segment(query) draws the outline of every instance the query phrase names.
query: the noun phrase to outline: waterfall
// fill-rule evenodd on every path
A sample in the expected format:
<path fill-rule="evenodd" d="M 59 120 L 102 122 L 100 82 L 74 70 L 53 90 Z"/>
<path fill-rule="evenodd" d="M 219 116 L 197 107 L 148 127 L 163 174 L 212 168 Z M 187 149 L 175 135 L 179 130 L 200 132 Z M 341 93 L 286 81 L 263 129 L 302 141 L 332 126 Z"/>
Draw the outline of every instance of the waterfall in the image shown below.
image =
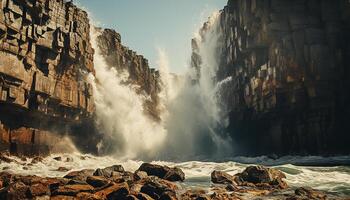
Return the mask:
<path fill-rule="evenodd" d="M 227 156 L 231 151 L 231 138 L 225 134 L 225 125 L 227 121 L 222 113 L 222 107 L 219 102 L 221 89 L 231 81 L 231 78 L 220 82 L 216 81 L 216 74 L 219 68 L 222 32 L 219 25 L 220 12 L 212 14 L 204 32 L 202 29 L 196 36 L 197 47 L 196 52 L 200 58 L 199 66 L 191 66 L 183 76 L 177 76 L 169 73 L 169 65 L 166 53 L 162 49 L 158 50 L 159 58 L 157 64 L 160 71 L 162 88 L 159 95 L 160 99 L 161 122 L 157 122 L 150 119 L 144 114 L 143 105 L 146 96 L 136 93 L 132 84 L 126 85 L 129 75 L 126 71 L 122 73 L 107 65 L 96 43 L 98 35 L 98 31 L 92 31 L 92 43 L 95 50 L 94 63 L 97 77 L 90 76 L 94 91 L 96 109 L 97 123 L 105 139 L 98 145 L 101 152 L 111 152 L 118 157 L 146 159 L 161 159 L 165 160 L 174 159 L 182 160 L 198 158 L 219 157 Z"/>
<path fill-rule="evenodd" d="M 232 80 L 226 80 L 219 82 L 216 81 L 216 74 L 219 68 L 220 49 L 222 44 L 221 40 L 222 34 L 219 23 L 220 12 L 216 12 L 210 17 L 209 21 L 206 25 L 206 31 L 201 31 L 197 34 L 195 39 L 197 44 L 196 52 L 200 58 L 200 66 L 192 66 L 183 78 L 183 83 L 176 90 L 176 96 L 171 99 L 167 105 L 167 110 L 168 114 L 165 119 L 165 128 L 167 131 L 167 138 L 163 146 L 162 153 L 163 158 L 180 159 L 207 158 L 210 156 L 215 157 L 221 157 L 228 156 L 231 151 L 231 138 L 225 134 L 225 127 L 227 121 L 222 112 L 219 100 L 221 87 Z M 166 88 L 173 91 L 173 88 Z"/>
<path fill-rule="evenodd" d="M 96 72 L 96 77 L 90 76 L 90 79 L 93 86 L 95 104 L 96 108 L 97 124 L 103 134 L 105 139 L 99 145 L 100 152 L 110 152 L 119 157 L 131 158 L 142 157 L 152 157 L 158 146 L 162 144 L 166 136 L 166 132 L 162 125 L 148 118 L 144 113 L 143 106 L 143 102 L 147 97 L 136 93 L 132 84 L 126 85 L 125 83 L 129 76 L 127 71 L 120 73 L 114 68 L 107 65 L 97 45 L 97 38 L 100 33 L 92 29 L 92 45 L 95 50 L 94 59 L 94 64 Z"/>

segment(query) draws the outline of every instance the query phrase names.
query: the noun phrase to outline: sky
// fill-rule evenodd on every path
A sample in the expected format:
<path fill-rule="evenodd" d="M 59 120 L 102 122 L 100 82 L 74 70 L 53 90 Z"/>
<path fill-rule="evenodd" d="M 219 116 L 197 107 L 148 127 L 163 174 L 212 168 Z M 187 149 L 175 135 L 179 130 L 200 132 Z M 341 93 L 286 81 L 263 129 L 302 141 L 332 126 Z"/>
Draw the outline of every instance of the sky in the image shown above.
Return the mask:
<path fill-rule="evenodd" d="M 201 26 L 213 12 L 223 9 L 228 0 L 75 0 L 74 2 L 88 11 L 92 19 L 94 24 L 101 27 L 114 29 L 121 34 L 123 44 L 133 50 L 147 58 L 152 68 L 157 68 L 156 64 L 157 62 L 159 49 L 166 53 L 170 67 L 170 71 L 176 73 L 183 73 L 189 65 L 189 61 L 191 52 L 191 39 Z"/>

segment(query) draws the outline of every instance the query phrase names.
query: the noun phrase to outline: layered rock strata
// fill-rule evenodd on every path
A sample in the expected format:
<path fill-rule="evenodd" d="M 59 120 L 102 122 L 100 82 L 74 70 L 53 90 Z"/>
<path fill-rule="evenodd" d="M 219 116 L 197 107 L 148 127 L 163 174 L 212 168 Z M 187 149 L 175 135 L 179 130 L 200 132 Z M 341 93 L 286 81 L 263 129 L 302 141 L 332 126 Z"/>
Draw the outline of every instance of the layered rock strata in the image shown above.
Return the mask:
<path fill-rule="evenodd" d="M 159 102 L 160 82 L 159 71 L 155 70 L 156 69 L 150 67 L 147 59 L 122 44 L 121 37 L 119 33 L 114 30 L 109 29 L 100 30 L 101 34 L 98 38 L 98 45 L 101 51 L 102 56 L 104 57 L 107 63 L 110 67 L 114 67 L 118 72 L 123 73 L 123 71 L 128 72 L 128 84 L 136 85 L 136 92 L 141 95 L 147 97 L 144 103 L 145 113 L 150 115 L 153 119 L 160 120 L 158 106 Z"/>
<path fill-rule="evenodd" d="M 0 21 L 0 144 L 1 150 L 10 149 L 12 153 L 29 154 L 47 153 L 60 138 L 59 135 L 69 132 L 72 128 L 91 119 L 94 109 L 91 86 L 85 79 L 86 74 L 94 73 L 93 62 L 94 51 L 90 43 L 90 27 L 87 13 L 71 3 L 60 0 L 0 0 Z"/>
<path fill-rule="evenodd" d="M 216 76 L 217 82 L 228 78 L 232 79 L 224 93 L 220 103 L 224 103 L 228 109 L 230 123 L 228 130 L 235 142 L 235 153 L 240 154 L 325 154 L 346 153 L 350 152 L 349 144 L 350 140 L 349 132 L 350 96 L 348 90 L 350 83 L 349 59 L 350 53 L 350 2 L 345 0 L 328 1 L 324 0 L 299 0 L 295 1 L 281 0 L 229 0 L 227 5 L 222 11 L 219 18 L 219 28 L 222 34 L 219 47 L 222 52 L 219 58 L 219 68 Z M 196 54 L 197 43 L 194 39 L 193 44 L 193 65 L 200 68 L 200 55 Z M 206 32 L 207 26 L 203 26 L 202 32 Z"/>

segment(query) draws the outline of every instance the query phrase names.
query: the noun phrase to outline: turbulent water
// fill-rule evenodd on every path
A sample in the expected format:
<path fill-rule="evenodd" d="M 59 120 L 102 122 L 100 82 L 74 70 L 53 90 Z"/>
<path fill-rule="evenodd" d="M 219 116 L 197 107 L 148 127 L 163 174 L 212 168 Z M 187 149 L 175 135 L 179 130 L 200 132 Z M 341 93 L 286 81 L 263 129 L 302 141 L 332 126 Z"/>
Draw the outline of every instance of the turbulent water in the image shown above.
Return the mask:
<path fill-rule="evenodd" d="M 165 162 L 157 161 L 152 163 L 180 167 L 186 175 L 186 179 L 183 185 L 189 187 L 209 188 L 210 184 L 210 175 L 213 170 L 221 170 L 233 174 L 240 172 L 251 163 L 270 165 L 286 173 L 288 184 L 292 187 L 309 186 L 313 188 L 335 193 L 346 196 L 350 195 L 350 156 L 344 156 L 342 157 L 325 158 L 319 157 L 285 157 L 275 160 L 266 157 L 250 158 L 244 157 L 232 158 L 230 162 L 201 162 L 197 161 L 181 162 Z M 141 161 L 131 160 L 118 160 L 112 157 L 95 157 L 91 155 L 83 155 L 77 153 L 73 154 L 68 154 L 52 155 L 44 160 L 42 163 L 31 165 L 31 159 L 24 161 L 17 159 L 17 163 L 0 163 L 0 169 L 6 169 L 11 172 L 22 174 L 45 176 L 52 177 L 63 177 L 68 172 L 57 172 L 58 167 L 63 166 L 71 170 L 89 169 L 93 169 L 105 167 L 117 164 L 122 164 L 126 170 L 134 172 L 142 163 Z M 349 166 L 317 167 L 291 165 L 294 164 L 315 165 L 313 164 L 346 164 Z M 57 161 L 53 158 L 57 156 L 61 156 L 63 161 Z M 64 162 L 70 157 L 71 162 Z M 29 169 L 22 169 L 26 167 Z"/>

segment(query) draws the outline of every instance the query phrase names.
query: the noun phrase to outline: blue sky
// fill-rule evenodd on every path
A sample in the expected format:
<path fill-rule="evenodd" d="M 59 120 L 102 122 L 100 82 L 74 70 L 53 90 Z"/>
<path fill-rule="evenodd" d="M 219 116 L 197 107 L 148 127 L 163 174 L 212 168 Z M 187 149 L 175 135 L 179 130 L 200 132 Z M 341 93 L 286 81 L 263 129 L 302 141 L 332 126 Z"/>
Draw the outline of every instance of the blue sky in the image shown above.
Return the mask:
<path fill-rule="evenodd" d="M 89 11 L 91 16 L 98 25 L 107 28 L 112 28 L 121 34 L 123 44 L 143 55 L 149 60 L 151 67 L 156 67 L 156 63 L 158 56 L 157 48 L 163 49 L 168 56 L 171 71 L 177 73 L 183 72 L 188 65 L 191 51 L 190 41 L 194 33 L 207 19 L 212 12 L 222 9 L 226 4 L 228 0 L 75 0 L 74 2 Z"/>

